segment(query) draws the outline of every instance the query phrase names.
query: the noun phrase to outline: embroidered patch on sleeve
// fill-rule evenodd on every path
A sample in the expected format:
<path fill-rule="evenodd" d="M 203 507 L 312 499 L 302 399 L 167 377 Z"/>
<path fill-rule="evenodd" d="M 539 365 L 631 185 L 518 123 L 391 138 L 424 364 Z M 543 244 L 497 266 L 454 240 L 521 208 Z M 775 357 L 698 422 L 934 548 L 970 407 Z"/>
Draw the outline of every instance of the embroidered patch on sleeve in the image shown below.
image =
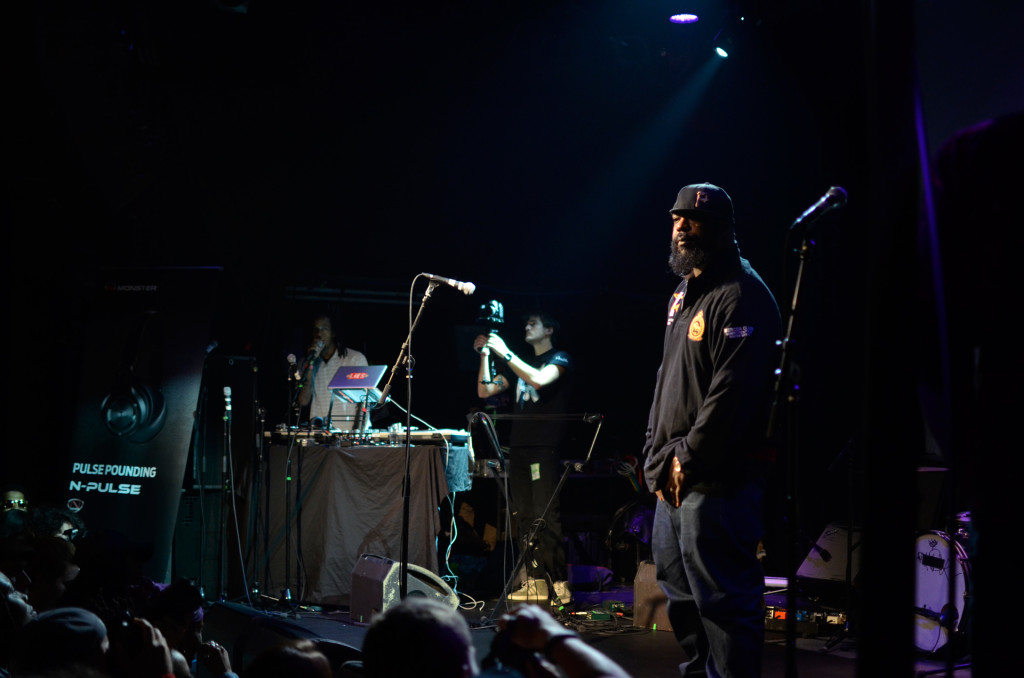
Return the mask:
<path fill-rule="evenodd" d="M 753 326 L 740 326 L 736 327 L 728 327 L 723 330 L 723 332 L 726 338 L 731 339 L 748 337 L 752 335 L 754 330 Z"/>
<path fill-rule="evenodd" d="M 705 329 L 705 322 L 702 308 L 692 319 L 688 329 L 687 338 L 693 341 L 701 341 L 703 337 Z"/>

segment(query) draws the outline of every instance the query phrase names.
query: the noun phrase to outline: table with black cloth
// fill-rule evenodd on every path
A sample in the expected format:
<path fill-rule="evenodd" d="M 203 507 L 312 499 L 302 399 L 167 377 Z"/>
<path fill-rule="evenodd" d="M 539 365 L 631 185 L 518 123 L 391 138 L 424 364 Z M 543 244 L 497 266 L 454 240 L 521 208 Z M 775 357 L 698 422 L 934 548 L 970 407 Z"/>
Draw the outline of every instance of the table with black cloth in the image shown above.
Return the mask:
<path fill-rule="evenodd" d="M 403 520 L 403 486 L 406 456 L 404 446 L 326 446 L 315 444 L 297 444 L 291 447 L 274 443 L 267 454 L 267 539 L 268 569 L 265 589 L 272 597 L 288 589 L 293 599 L 300 602 L 345 605 L 349 602 L 353 570 L 363 552 L 400 562 Z M 438 561 L 435 540 L 441 529 L 439 507 L 451 484 L 454 492 L 463 489 L 468 467 L 466 447 L 414 446 L 410 448 L 410 471 L 411 487 L 409 517 L 408 562 L 437 573 Z M 286 482 L 286 470 L 290 455 L 290 482 Z M 293 548 L 285 548 L 286 531 Z M 446 480 L 446 465 L 453 481 Z"/>

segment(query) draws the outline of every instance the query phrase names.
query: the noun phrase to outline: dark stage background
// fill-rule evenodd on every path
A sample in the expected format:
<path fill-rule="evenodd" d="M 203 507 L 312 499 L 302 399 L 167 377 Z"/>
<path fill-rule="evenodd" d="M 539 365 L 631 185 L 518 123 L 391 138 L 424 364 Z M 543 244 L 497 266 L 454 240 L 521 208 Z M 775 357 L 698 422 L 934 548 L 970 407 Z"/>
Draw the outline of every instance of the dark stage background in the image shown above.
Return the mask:
<path fill-rule="evenodd" d="M 919 197 L 912 94 L 920 93 L 926 155 L 958 128 L 1023 108 L 1020 2 L 986 3 L 964 15 L 948 0 L 915 3 L 582 1 L 388 3 L 195 1 L 189 2 L 35 3 L 7 134 L 14 148 L 5 271 L 10 371 L 7 384 L 11 425 L 59 456 L 65 447 L 47 444 L 69 419 L 89 314 L 89 292 L 108 267 L 217 266 L 223 270 L 211 337 L 222 354 L 256 358 L 259 392 L 270 427 L 284 420 L 285 356 L 305 348 L 304 330 L 316 308 L 337 307 L 350 345 L 365 352 L 371 363 L 392 365 L 407 334 L 412 278 L 423 270 L 477 284 L 473 297 L 443 286 L 434 293 L 414 338 L 413 413 L 436 427 L 463 428 L 474 398 L 475 357 L 470 348 L 479 305 L 492 298 L 504 302 L 514 349 L 522 350 L 519 316 L 538 306 L 562 318 L 565 348 L 576 357 L 578 407 L 606 415 L 595 456 L 613 460 L 640 453 L 660 347 L 665 302 L 676 282 L 667 271 L 668 209 L 682 184 L 708 180 L 727 188 L 736 203 L 740 249 L 763 275 L 786 312 L 798 263 L 788 225 L 832 185 L 846 187 L 850 204 L 820 219 L 803 282 L 794 348 L 802 389 L 796 417 L 801 528 L 813 537 L 831 520 L 844 520 L 852 497 L 839 455 L 871 425 L 878 436 L 889 436 L 872 414 L 872 399 L 893 397 L 908 432 L 894 434 L 886 454 L 914 466 L 926 453 L 913 395 L 916 351 L 901 341 L 885 343 L 887 315 L 914 304 L 912 260 Z M 5 452 L 3 481 L 17 480 L 40 500 L 61 495 L 52 480 L 37 472 L 39 456 L 18 454 L 27 440 Z M 895 501 L 895 511 L 913 511 L 914 489 L 856 486 L 853 504 Z M 737 14 L 746 16 L 729 60 L 714 58 L 709 42 Z M 696 26 L 670 25 L 669 14 L 694 10 L 703 18 Z M 781 502 L 785 466 L 780 466 L 774 500 Z M 421 280 L 411 298 L 418 306 L 425 285 Z M 392 395 L 405 404 L 402 379 Z"/>

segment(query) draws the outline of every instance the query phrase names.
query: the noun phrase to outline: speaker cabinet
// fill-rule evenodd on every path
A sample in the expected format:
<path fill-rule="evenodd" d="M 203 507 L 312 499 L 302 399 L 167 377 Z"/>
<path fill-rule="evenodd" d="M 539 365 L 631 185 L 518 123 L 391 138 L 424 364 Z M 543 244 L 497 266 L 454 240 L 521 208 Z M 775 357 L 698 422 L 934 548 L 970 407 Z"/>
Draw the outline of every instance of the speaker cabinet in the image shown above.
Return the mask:
<path fill-rule="evenodd" d="M 639 563 L 634 581 L 634 626 L 671 632 L 672 628 L 667 613 L 667 598 L 657 584 L 655 565 L 653 561 L 646 560 Z"/>
<path fill-rule="evenodd" d="M 360 557 L 353 571 L 350 604 L 350 616 L 353 621 L 361 623 L 369 623 L 378 614 L 400 602 L 400 563 L 387 558 L 364 553 Z M 409 563 L 407 567 L 407 580 L 406 591 L 407 597 L 418 596 L 436 599 L 457 609 L 459 601 L 458 596 L 439 576 L 420 566 Z"/>

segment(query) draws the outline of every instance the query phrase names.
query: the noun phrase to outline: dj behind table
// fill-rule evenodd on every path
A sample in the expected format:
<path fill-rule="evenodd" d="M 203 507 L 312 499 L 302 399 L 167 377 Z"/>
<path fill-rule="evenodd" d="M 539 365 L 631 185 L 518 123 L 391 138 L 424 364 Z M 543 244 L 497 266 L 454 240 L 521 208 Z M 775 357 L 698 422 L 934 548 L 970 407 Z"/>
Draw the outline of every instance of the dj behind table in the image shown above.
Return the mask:
<path fill-rule="evenodd" d="M 280 426 L 278 431 L 264 433 L 265 513 L 258 522 L 266 526 L 262 534 L 255 534 L 255 551 L 262 554 L 256 574 L 268 595 L 280 594 L 285 599 L 306 603 L 348 605 L 351 592 L 353 570 L 363 553 L 400 561 L 403 529 L 403 484 L 406 468 L 406 432 L 398 427 L 385 431 L 290 430 Z M 439 507 L 446 494 L 471 489 L 474 461 L 467 431 L 449 430 L 409 431 L 410 495 L 407 562 L 438 573 L 438 560 L 435 539 L 442 529 Z"/>

